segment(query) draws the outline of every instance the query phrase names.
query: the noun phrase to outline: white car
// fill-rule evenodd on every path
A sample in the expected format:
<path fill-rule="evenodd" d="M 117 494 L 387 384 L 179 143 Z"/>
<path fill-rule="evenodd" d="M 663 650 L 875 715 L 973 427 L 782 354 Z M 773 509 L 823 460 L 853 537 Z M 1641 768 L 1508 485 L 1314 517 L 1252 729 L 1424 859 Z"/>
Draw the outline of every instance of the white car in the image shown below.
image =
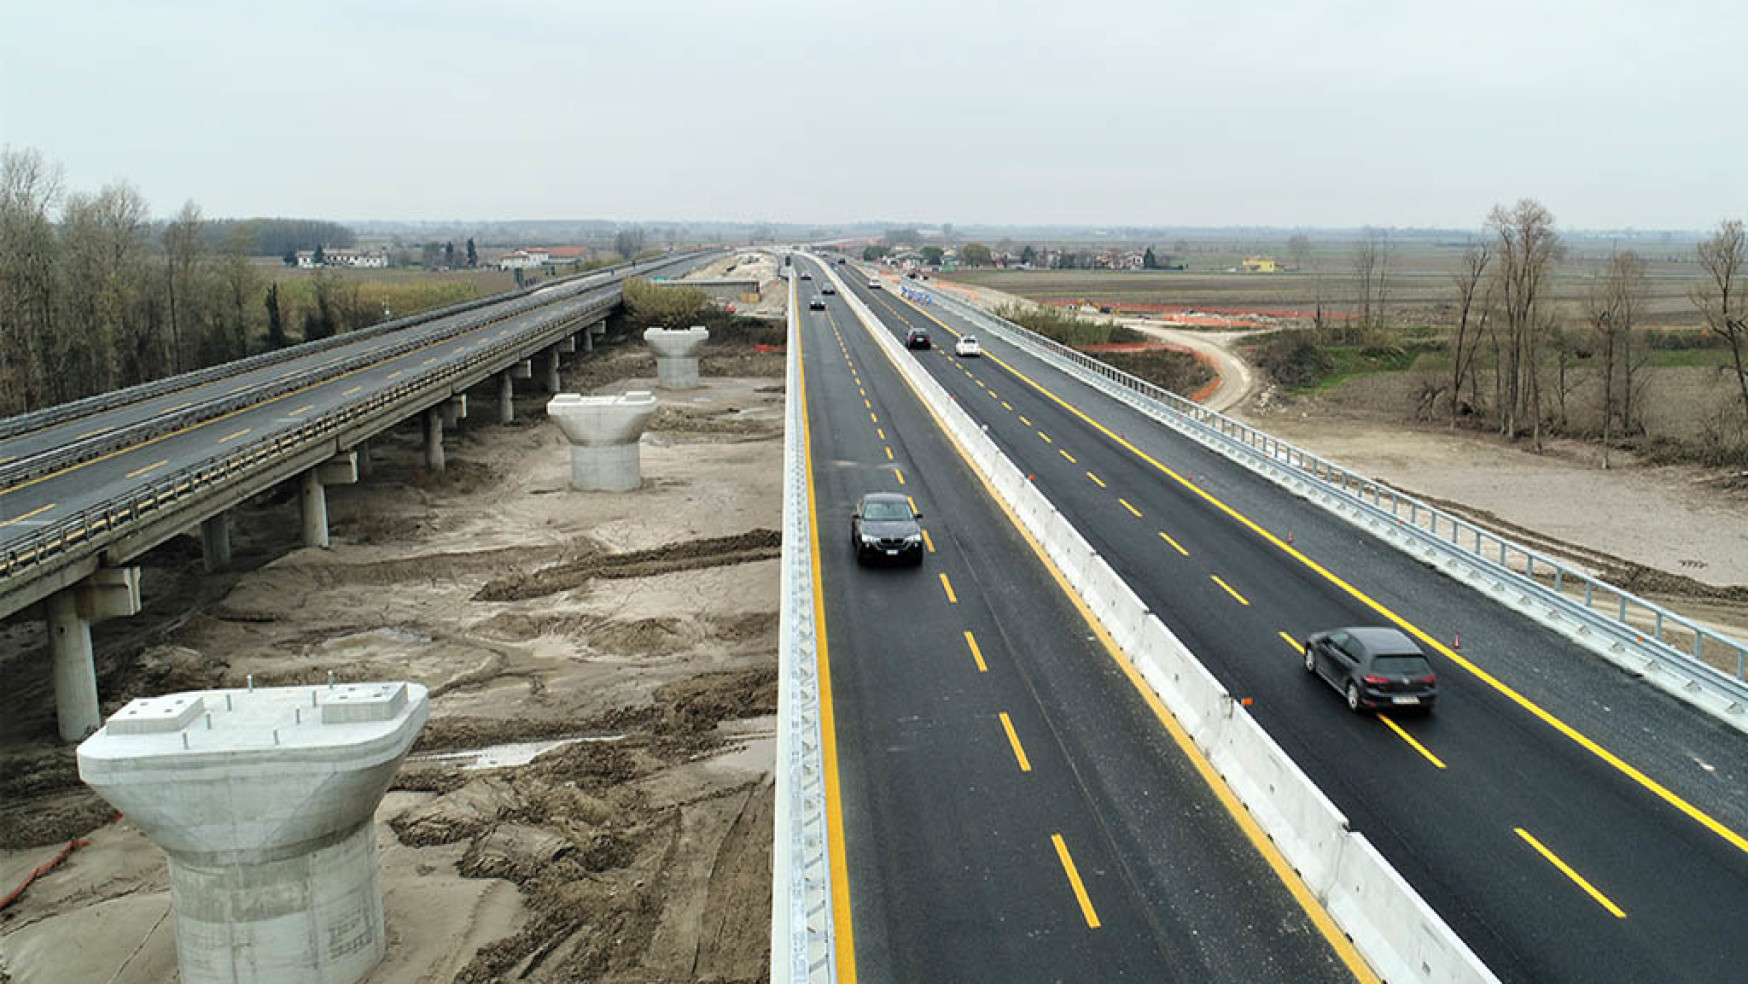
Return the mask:
<path fill-rule="evenodd" d="M 955 354 L 960 357 L 979 357 L 981 353 L 981 346 L 974 336 L 966 335 L 959 338 L 955 345 Z"/>
<path fill-rule="evenodd" d="M 878 290 L 882 289 L 882 284 L 878 279 L 870 278 L 867 285 L 870 290 Z"/>

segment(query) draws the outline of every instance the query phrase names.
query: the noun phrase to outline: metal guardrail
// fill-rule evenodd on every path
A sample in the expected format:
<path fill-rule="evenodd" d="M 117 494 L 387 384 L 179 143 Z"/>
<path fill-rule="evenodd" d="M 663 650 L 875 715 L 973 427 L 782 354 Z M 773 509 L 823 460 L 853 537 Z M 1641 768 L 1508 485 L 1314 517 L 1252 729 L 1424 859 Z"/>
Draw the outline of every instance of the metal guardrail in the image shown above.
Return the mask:
<path fill-rule="evenodd" d="M 790 266 L 783 274 L 790 280 L 786 363 L 786 405 L 778 705 L 770 979 L 773 984 L 836 984 L 837 974 L 819 692 L 810 505 L 800 369 L 802 343 L 796 282 Z"/>
<path fill-rule="evenodd" d="M 493 362 L 525 345 L 525 338 L 508 338 L 462 359 L 436 366 L 359 400 L 307 420 L 297 426 L 238 445 L 222 458 L 174 471 L 104 503 L 86 509 L 30 535 L 0 554 L 0 587 L 29 568 L 66 553 L 73 548 L 115 538 L 121 528 L 191 494 L 232 479 L 291 450 L 339 431 L 351 422 L 443 382 L 473 372 L 481 362 Z M 558 302 L 544 318 L 529 327 L 523 335 L 539 333 L 561 323 L 592 317 L 618 302 L 616 295 Z"/>
<path fill-rule="evenodd" d="M 1720 692 L 1739 710 L 1748 706 L 1748 646 L 1566 563 L 1505 538 L 1375 480 L 1359 474 L 981 309 L 944 291 L 934 291 L 930 299 L 1164 423 L 1266 473 L 1310 481 L 1348 501 L 1372 517 L 1415 538 L 1426 549 L 1455 554 L 1609 640 L 1612 645 L 1668 669 L 1697 686 Z M 1707 653 L 1733 655 L 1734 674 L 1704 661 Z"/>

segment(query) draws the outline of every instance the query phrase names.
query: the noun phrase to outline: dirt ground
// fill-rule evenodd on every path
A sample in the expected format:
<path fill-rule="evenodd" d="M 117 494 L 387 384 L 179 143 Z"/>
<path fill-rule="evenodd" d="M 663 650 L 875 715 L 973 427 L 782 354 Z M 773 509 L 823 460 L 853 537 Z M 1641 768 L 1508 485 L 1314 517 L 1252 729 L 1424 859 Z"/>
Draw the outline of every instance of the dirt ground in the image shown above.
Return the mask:
<path fill-rule="evenodd" d="M 432 718 L 377 815 L 390 951 L 371 983 L 762 981 L 768 970 L 781 463 L 782 355 L 740 356 L 735 364 L 767 375 L 707 378 L 701 390 L 667 395 L 642 444 L 643 489 L 627 494 L 570 490 L 568 445 L 540 411 L 544 395 L 528 393 L 512 426 L 467 422 L 448 442 L 446 475 L 423 473 L 416 427 L 379 438 L 368 482 L 329 490 L 333 549 L 300 549 L 295 495 L 269 494 L 244 507 L 236 525 L 237 574 L 202 575 L 197 542 L 182 537 L 145 557 L 145 613 L 97 627 L 104 712 L 137 695 L 203 687 L 305 683 L 326 679 L 414 679 L 432 688 Z M 0 628 L 0 893 L 8 892 L 73 836 L 89 841 L 0 915 L 0 982 L 168 984 L 176 979 L 174 938 L 163 855 L 77 782 L 71 751 L 55 743 L 40 626 L 18 622 Z M 640 346 L 621 345 L 586 361 L 591 392 L 654 389 L 648 366 Z"/>
<path fill-rule="evenodd" d="M 735 302 L 737 313 L 754 317 L 772 318 L 784 316 L 787 305 L 787 286 L 779 277 L 779 261 L 770 253 L 747 251 L 739 251 L 718 259 L 679 279 L 706 279 L 729 278 L 757 279 L 760 285 L 760 300 L 756 303 Z"/>

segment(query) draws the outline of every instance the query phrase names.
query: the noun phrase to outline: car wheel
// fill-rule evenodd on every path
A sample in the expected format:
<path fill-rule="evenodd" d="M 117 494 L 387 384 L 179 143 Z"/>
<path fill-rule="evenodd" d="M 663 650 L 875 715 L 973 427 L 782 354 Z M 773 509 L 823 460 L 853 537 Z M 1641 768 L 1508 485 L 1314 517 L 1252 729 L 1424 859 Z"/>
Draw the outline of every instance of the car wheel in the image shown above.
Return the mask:
<path fill-rule="evenodd" d="M 1346 702 L 1349 709 L 1356 713 L 1362 712 L 1361 697 L 1359 689 L 1354 682 L 1349 681 L 1345 690 Z"/>
<path fill-rule="evenodd" d="M 1313 650 L 1309 644 L 1305 644 L 1303 654 L 1303 664 L 1306 671 L 1311 674 L 1315 675 L 1316 671 L 1316 663 Z"/>

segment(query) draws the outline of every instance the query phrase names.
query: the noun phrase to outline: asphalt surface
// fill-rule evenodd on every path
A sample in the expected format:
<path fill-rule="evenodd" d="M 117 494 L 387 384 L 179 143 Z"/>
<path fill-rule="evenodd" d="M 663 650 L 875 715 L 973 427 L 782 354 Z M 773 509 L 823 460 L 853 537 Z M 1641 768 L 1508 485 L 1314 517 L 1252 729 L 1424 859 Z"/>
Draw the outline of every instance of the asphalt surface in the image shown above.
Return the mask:
<path fill-rule="evenodd" d="M 826 312 L 801 312 L 827 644 L 858 979 L 864 981 L 1346 981 L 1354 978 L 1090 630 L 1085 621 L 840 299 L 828 297 Z M 921 568 L 857 565 L 849 539 L 849 514 L 860 495 L 876 491 L 908 494 L 921 511 L 931 547 Z M 820 282 L 816 280 L 800 284 L 804 300 Z"/>
<path fill-rule="evenodd" d="M 222 457 L 239 445 L 303 423 L 355 400 L 367 399 L 378 390 L 433 372 L 476 349 L 498 343 L 544 316 L 544 307 L 450 337 L 401 355 L 184 429 L 0 491 L 0 551 L 16 543 L 38 526 L 51 525 L 88 508 L 98 506 L 181 469 Z M 477 321 L 491 318 L 494 307 L 488 306 L 381 336 L 193 387 L 0 441 L 0 462 L 11 460 L 262 384 L 399 344 L 409 337 L 435 336 L 459 321 Z M 569 295 L 554 293 L 554 301 L 586 297 L 609 286 L 603 277 L 603 285 Z M 673 277 L 696 264 L 684 262 L 662 272 Z"/>
<path fill-rule="evenodd" d="M 1510 981 L 1720 981 L 1748 979 L 1748 939 L 1740 931 L 1748 903 L 1748 778 L 1741 734 L 1642 684 L 1553 634 L 996 339 L 979 335 L 989 359 L 951 357 L 952 331 L 970 327 L 935 307 L 923 310 L 846 277 L 894 334 L 925 326 L 944 347 L 913 354 L 942 383 L 1232 693 L 1253 698 L 1252 714 L 1296 762 L 1502 979 Z M 1336 691 L 1305 673 L 1295 641 L 1320 628 L 1387 623 L 1374 605 L 1385 607 L 1449 644 L 1461 635 L 1461 655 L 1474 669 L 1432 653 L 1443 692 L 1431 718 L 1349 714 Z M 1261 532 L 1266 531 L 1330 573 L 1322 574 Z"/>

